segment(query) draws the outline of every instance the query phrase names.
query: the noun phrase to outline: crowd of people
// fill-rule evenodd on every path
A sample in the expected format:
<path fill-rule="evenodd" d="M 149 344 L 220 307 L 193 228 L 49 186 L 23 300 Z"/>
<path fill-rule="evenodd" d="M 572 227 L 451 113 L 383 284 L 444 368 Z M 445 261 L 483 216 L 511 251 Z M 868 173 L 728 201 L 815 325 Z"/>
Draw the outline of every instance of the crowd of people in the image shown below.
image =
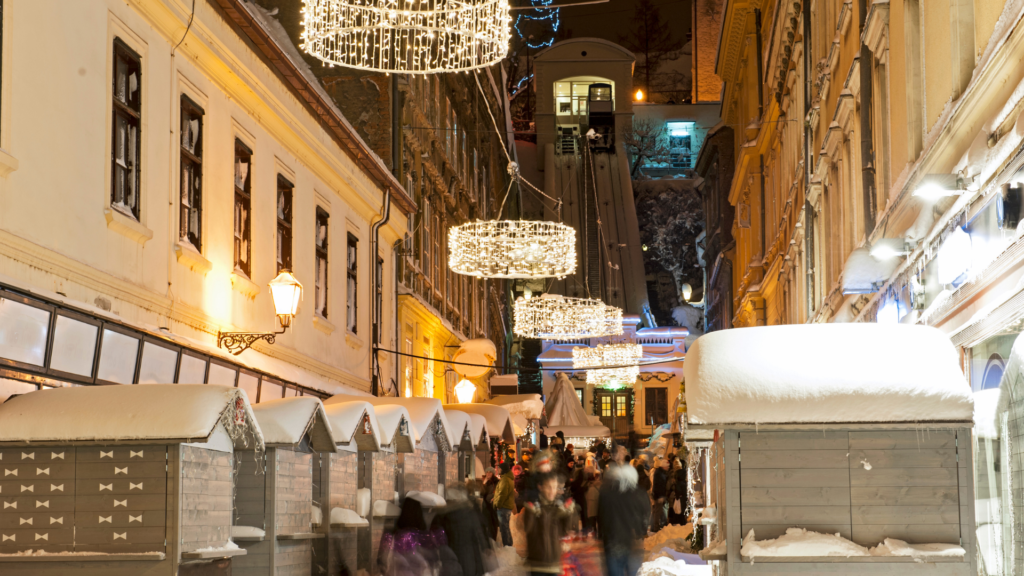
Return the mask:
<path fill-rule="evenodd" d="M 686 524 L 689 510 L 686 468 L 675 454 L 652 457 L 644 453 L 631 460 L 625 446 L 607 447 L 600 443 L 585 451 L 578 451 L 559 434 L 545 450 L 527 446 L 519 453 L 512 447 L 497 457 L 497 468 L 488 468 L 482 480 L 473 480 L 465 487 L 448 487 L 447 506 L 435 514 L 426 513 L 419 502 L 407 498 L 393 532 L 382 539 L 377 568 L 386 576 L 421 576 L 428 573 L 443 576 L 482 576 L 499 568 L 493 549 L 518 545 L 526 551 L 525 568 L 532 576 L 563 574 L 562 541 L 571 534 L 597 537 L 603 546 L 606 576 L 635 576 L 641 566 L 643 539 L 670 524 Z M 520 518 L 524 542 L 513 542 L 513 518 Z"/>

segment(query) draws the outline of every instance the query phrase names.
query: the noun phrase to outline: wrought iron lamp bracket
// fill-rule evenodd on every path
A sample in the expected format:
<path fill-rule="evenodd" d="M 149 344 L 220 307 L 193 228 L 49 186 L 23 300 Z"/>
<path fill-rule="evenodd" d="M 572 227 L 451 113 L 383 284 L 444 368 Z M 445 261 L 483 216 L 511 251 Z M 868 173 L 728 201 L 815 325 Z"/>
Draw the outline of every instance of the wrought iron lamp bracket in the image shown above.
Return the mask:
<path fill-rule="evenodd" d="M 256 342 L 260 340 L 266 340 L 268 344 L 274 344 L 276 336 L 285 333 L 286 327 L 278 332 L 255 333 L 241 332 L 218 332 L 218 348 L 225 348 L 232 354 L 237 356 L 250 347 Z"/>

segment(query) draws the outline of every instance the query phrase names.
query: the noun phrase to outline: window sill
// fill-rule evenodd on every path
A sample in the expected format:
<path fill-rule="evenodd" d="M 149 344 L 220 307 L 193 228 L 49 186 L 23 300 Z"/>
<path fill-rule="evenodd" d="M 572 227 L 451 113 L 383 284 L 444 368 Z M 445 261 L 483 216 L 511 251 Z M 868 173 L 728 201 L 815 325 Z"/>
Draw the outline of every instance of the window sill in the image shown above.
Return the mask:
<path fill-rule="evenodd" d="M 346 331 L 346 343 L 350 346 L 354 348 L 361 348 L 364 346 L 364 342 L 359 336 L 354 333 L 350 331 Z"/>
<path fill-rule="evenodd" d="M 19 161 L 5 150 L 0 149 L 0 177 L 5 177 L 19 168 Z"/>
<path fill-rule="evenodd" d="M 212 269 L 212 263 L 204 257 L 192 246 L 186 243 L 179 242 L 175 242 L 174 249 L 178 262 L 188 267 L 193 271 L 204 274 L 208 272 Z"/>
<path fill-rule="evenodd" d="M 331 335 L 336 329 L 334 325 L 325 318 L 317 314 L 313 314 L 313 323 L 316 328 L 327 335 Z"/>
<path fill-rule="evenodd" d="M 260 292 L 260 288 L 247 277 L 246 277 L 244 273 L 236 269 L 231 275 L 231 282 L 234 289 L 243 295 L 250 299 L 254 299 Z"/>
<path fill-rule="evenodd" d="M 133 218 L 112 207 L 108 207 L 104 209 L 104 214 L 108 228 L 115 231 L 144 246 L 146 242 L 152 239 L 154 235 L 153 231 L 148 228 Z"/>

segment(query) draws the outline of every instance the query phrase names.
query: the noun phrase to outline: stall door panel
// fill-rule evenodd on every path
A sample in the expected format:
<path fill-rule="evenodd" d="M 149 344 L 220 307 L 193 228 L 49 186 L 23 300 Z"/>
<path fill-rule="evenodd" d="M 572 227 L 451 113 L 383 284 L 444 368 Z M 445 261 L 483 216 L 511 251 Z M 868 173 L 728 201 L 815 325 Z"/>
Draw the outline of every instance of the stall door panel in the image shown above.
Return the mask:
<path fill-rule="evenodd" d="M 77 449 L 77 471 L 75 483 L 75 550 L 114 553 L 164 551 L 167 495 L 167 452 L 165 446 L 116 446 L 112 447 L 81 447 Z"/>
<path fill-rule="evenodd" d="M 75 448 L 32 447 L 28 448 L 0 448 L 0 554 L 32 549 L 56 552 L 73 550 L 74 536 L 73 514 L 74 510 Z"/>
<path fill-rule="evenodd" d="M 741 532 L 744 536 L 752 529 L 759 540 L 775 538 L 785 533 L 787 528 L 798 527 L 824 533 L 838 533 L 848 539 L 852 533 L 850 493 L 850 471 L 848 463 L 849 440 L 847 431 L 743 432 L 739 434 L 739 455 L 741 510 L 740 516 Z"/>

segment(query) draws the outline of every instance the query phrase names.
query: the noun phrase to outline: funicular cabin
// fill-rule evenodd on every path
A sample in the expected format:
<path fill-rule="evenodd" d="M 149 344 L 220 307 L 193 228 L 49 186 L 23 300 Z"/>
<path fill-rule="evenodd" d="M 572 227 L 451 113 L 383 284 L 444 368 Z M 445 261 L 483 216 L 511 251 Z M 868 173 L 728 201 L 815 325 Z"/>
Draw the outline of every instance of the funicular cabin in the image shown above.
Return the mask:
<path fill-rule="evenodd" d="M 883 574 L 976 575 L 975 526 L 972 463 L 972 395 L 960 369 L 958 354 L 947 337 L 935 328 L 910 325 L 846 324 L 815 324 L 744 328 L 711 333 L 698 339 L 688 352 L 685 366 L 687 429 L 712 431 L 710 505 L 701 517 L 712 541 L 702 556 L 719 562 L 720 574 Z"/>
<path fill-rule="evenodd" d="M 603 83 L 594 83 L 588 87 L 588 126 L 597 135 L 593 140 L 593 149 L 598 150 L 609 151 L 614 148 L 614 139 L 615 125 L 613 95 L 613 89 L 611 84 Z"/>
<path fill-rule="evenodd" d="M 249 575 L 310 575 L 312 568 L 312 541 L 326 536 L 313 530 L 313 456 L 337 452 L 332 432 L 320 400 L 312 397 L 294 397 L 268 401 L 252 406 L 266 446 L 265 459 L 258 461 L 245 460 L 240 463 L 236 480 L 234 524 L 232 528 L 233 541 L 248 552 L 246 556 L 236 559 L 233 566 L 234 573 Z"/>
<path fill-rule="evenodd" d="M 237 462 L 257 459 L 265 446 L 245 395 L 239 389 L 213 385 L 155 385 L 139 386 L 99 386 L 46 389 L 11 398 L 0 406 L 0 502 L 0 575 L 65 575 L 69 574 L 144 575 L 230 574 L 232 557 L 246 554 L 230 541 L 235 469 Z"/>

